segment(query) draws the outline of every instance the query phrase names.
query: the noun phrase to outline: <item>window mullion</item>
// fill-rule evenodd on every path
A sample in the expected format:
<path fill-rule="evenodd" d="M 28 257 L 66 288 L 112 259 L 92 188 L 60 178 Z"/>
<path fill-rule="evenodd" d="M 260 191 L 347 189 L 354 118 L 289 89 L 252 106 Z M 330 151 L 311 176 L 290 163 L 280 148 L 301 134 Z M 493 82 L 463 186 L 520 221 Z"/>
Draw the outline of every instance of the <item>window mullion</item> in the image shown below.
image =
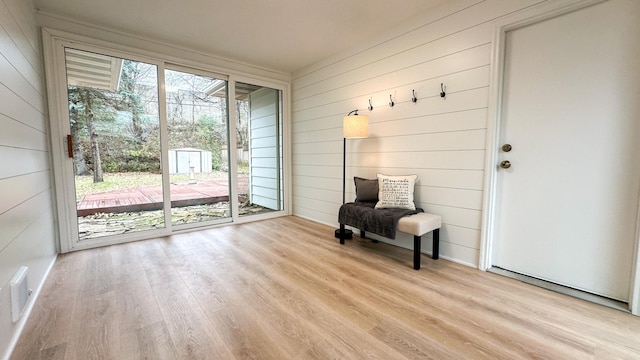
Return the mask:
<path fill-rule="evenodd" d="M 158 72 L 157 78 L 158 80 L 158 92 L 159 114 L 161 153 L 162 184 L 163 202 L 165 225 L 168 231 L 172 232 L 171 209 L 170 184 L 168 158 L 169 141 L 168 139 L 167 111 L 165 77 L 165 63 L 160 63 L 157 68 Z"/>
<path fill-rule="evenodd" d="M 227 97 L 229 140 L 228 153 L 229 165 L 230 195 L 230 202 L 233 222 L 237 222 L 239 218 L 238 189 L 238 170 L 236 125 L 237 113 L 235 104 L 236 94 L 236 83 L 233 76 L 230 76 L 228 84 L 228 99 Z"/>

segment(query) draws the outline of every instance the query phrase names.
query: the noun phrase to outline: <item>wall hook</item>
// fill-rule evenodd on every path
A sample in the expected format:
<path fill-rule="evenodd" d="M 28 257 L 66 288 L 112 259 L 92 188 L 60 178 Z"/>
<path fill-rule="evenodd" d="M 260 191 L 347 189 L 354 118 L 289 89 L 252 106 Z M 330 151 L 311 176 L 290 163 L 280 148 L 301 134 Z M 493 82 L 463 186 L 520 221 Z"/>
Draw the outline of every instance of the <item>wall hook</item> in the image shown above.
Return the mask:
<path fill-rule="evenodd" d="M 369 99 L 369 103 L 368 110 L 370 111 L 374 110 L 373 109 L 371 98 Z"/>
<path fill-rule="evenodd" d="M 441 91 L 440 95 L 443 99 L 446 95 L 445 90 L 445 85 L 444 87 L 443 83 L 441 83 Z"/>
<path fill-rule="evenodd" d="M 390 99 L 389 106 L 392 107 L 395 105 L 395 104 L 392 98 L 392 96 L 390 93 Z"/>
<path fill-rule="evenodd" d="M 415 90 L 413 88 L 412 93 L 413 94 L 412 97 L 411 101 L 414 103 L 416 103 L 418 99 L 417 98 L 415 94 Z"/>

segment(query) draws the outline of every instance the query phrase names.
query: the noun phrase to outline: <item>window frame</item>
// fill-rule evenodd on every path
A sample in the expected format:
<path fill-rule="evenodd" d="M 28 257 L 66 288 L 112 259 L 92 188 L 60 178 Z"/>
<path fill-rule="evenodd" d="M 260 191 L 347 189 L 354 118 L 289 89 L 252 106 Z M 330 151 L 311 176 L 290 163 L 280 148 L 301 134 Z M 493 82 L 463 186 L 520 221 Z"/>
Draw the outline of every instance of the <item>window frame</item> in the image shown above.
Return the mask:
<path fill-rule="evenodd" d="M 178 57 L 167 54 L 135 48 L 127 45 L 48 28 L 42 28 L 51 145 L 52 149 L 52 170 L 54 182 L 55 204 L 58 219 L 57 226 L 59 249 L 60 253 L 151 238 L 219 226 L 231 223 L 243 223 L 290 215 L 292 210 L 290 169 L 291 165 L 290 136 L 290 82 L 222 68 L 185 57 Z M 111 56 L 145 62 L 158 66 L 159 110 L 162 148 L 161 161 L 163 169 L 168 169 L 167 149 L 168 145 L 164 77 L 165 69 L 184 71 L 226 80 L 228 85 L 228 101 L 235 98 L 235 83 L 240 82 L 267 87 L 279 90 L 281 95 L 282 112 L 282 161 L 280 168 L 284 185 L 283 209 L 266 213 L 240 217 L 238 213 L 237 186 L 237 153 L 229 151 L 230 200 L 232 205 L 231 212 L 232 216 L 226 221 L 188 226 L 172 226 L 170 218 L 170 200 L 168 203 L 168 171 L 163 171 L 163 187 L 165 207 L 165 228 L 107 237 L 96 240 L 78 240 L 75 201 L 69 201 L 72 192 L 75 200 L 73 172 L 64 169 L 69 168 L 66 150 L 66 137 L 69 121 L 64 52 L 66 47 L 99 53 Z M 228 134 L 236 134 L 236 112 L 234 106 L 228 106 Z M 229 136 L 229 149 L 236 149 L 236 136 Z"/>

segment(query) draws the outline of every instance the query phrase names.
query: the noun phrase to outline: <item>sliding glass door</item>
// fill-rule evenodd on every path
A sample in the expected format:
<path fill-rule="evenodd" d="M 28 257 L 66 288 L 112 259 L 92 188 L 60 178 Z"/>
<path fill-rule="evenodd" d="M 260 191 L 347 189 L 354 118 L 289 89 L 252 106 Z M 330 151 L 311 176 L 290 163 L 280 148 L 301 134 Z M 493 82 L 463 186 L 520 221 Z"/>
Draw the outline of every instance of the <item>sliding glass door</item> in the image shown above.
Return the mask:
<path fill-rule="evenodd" d="M 228 76 L 167 63 L 158 60 L 60 39 L 58 45 L 53 47 L 55 78 L 51 99 L 53 118 L 59 122 L 51 128 L 54 151 L 54 171 L 61 224 L 62 252 L 171 234 L 175 231 L 237 221 L 248 221 L 277 215 L 283 212 L 285 201 L 283 174 L 283 112 L 282 89 L 253 84 L 249 81 L 237 82 Z M 49 62 L 47 71 L 53 71 Z"/>
<path fill-rule="evenodd" d="M 164 70 L 164 92 L 162 97 L 166 106 L 161 121 L 158 65 L 71 48 L 65 48 L 65 57 L 69 126 L 68 148 L 73 173 L 78 241 L 81 241 L 167 228 L 165 210 L 170 209 L 170 225 L 179 228 L 191 224 L 214 223 L 231 217 L 229 164 L 227 155 L 228 145 L 227 80 L 178 70 Z M 168 175 L 168 183 L 163 185 L 163 169 Z M 167 125 L 163 133 L 160 121 Z M 163 155 L 167 164 L 163 168 Z"/>
<path fill-rule="evenodd" d="M 171 219 L 172 225 L 178 225 L 207 222 L 231 217 L 229 164 L 227 155 L 228 145 L 227 81 L 208 76 L 199 75 L 183 71 L 165 70 L 166 111 L 168 134 L 168 171 L 170 175 Z"/>
<path fill-rule="evenodd" d="M 239 201 L 241 205 L 240 216 L 253 215 L 283 210 L 282 153 L 282 114 L 281 91 L 275 89 L 238 82 L 236 86 L 236 109 L 237 151 L 238 185 Z"/>
<path fill-rule="evenodd" d="M 126 234 L 165 227 L 162 185 L 157 66 L 152 64 L 70 48 L 65 48 L 65 55 L 69 126 L 70 134 L 67 138 L 68 155 L 72 166 L 78 240 L 84 240 Z"/>

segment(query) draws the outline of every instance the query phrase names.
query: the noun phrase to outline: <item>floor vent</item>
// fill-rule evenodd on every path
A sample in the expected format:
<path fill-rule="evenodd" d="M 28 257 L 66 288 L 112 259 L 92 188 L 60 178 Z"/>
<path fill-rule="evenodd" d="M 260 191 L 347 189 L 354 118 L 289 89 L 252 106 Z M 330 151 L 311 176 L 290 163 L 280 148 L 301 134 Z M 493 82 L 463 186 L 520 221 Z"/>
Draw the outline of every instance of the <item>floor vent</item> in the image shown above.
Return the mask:
<path fill-rule="evenodd" d="M 12 311 L 12 319 L 14 323 L 20 319 L 25 309 L 33 290 L 28 288 L 28 267 L 22 266 L 14 276 L 10 282 L 11 301 Z"/>

